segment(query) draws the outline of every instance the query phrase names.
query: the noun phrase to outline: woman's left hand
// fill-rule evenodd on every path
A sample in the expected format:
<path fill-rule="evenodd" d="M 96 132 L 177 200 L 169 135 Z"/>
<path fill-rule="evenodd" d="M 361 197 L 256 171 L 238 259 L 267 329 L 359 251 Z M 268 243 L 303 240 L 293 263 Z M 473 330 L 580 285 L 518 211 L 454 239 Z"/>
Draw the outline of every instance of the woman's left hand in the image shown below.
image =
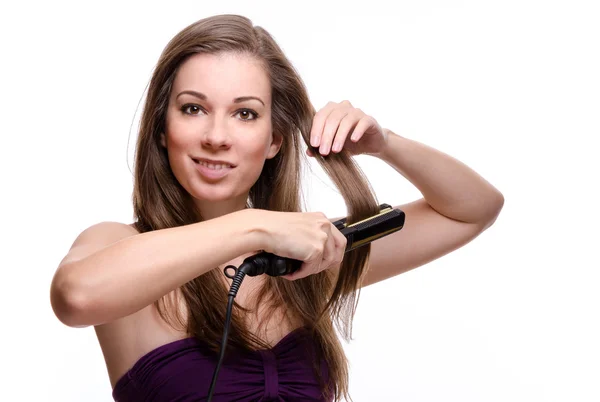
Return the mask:
<path fill-rule="evenodd" d="M 314 147 L 319 147 L 319 154 L 328 155 L 330 151 L 336 153 L 345 148 L 352 155 L 366 154 L 376 156 L 382 152 L 387 145 L 388 131 L 383 129 L 374 118 L 366 114 L 360 109 L 353 107 L 349 101 L 345 100 L 339 103 L 330 102 L 315 114 L 310 135 L 310 144 Z M 310 156 L 315 156 L 309 147 L 306 152 Z"/>

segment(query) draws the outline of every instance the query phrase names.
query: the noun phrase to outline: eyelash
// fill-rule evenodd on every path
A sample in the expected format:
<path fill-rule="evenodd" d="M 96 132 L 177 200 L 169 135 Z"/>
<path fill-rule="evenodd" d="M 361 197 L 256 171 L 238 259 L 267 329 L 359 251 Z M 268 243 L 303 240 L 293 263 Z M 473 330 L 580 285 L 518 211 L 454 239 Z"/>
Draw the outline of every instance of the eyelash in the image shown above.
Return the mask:
<path fill-rule="evenodd" d="M 241 121 L 246 122 L 250 122 L 257 119 L 259 117 L 258 113 L 250 109 L 240 109 L 235 113 L 237 114 L 241 112 L 247 112 L 253 115 L 253 119 L 240 119 Z M 199 109 L 199 110 L 203 110 L 200 106 L 193 104 L 186 104 L 181 107 L 181 111 L 185 114 L 189 115 L 193 115 L 195 114 L 186 112 L 187 109 L 191 107 L 195 107 Z"/>

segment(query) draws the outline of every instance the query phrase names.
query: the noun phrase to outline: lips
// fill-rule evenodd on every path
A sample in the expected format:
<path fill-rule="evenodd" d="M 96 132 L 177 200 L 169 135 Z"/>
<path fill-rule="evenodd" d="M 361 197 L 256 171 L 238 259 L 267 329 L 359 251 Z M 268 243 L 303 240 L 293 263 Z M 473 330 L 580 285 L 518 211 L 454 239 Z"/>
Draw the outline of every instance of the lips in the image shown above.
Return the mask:
<path fill-rule="evenodd" d="M 194 159 L 195 165 L 196 168 L 199 172 L 205 179 L 210 181 L 214 180 L 219 179 L 227 175 L 235 166 L 229 165 L 227 162 L 218 164 L 209 163 L 204 160 L 198 160 Z"/>
<path fill-rule="evenodd" d="M 237 166 L 227 161 L 219 160 L 213 160 L 205 158 L 191 158 L 197 163 L 202 163 L 206 165 L 212 165 L 213 167 L 216 165 L 225 165 L 225 167 L 227 167 L 231 168 Z"/>

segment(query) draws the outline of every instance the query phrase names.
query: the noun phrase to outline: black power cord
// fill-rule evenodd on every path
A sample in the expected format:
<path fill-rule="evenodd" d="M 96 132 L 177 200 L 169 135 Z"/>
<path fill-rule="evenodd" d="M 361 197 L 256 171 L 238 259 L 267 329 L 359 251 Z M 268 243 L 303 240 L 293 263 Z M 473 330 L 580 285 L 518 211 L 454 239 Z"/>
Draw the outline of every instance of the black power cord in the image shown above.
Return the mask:
<path fill-rule="evenodd" d="M 223 361 L 228 338 L 234 299 L 238 292 L 242 282 L 245 276 L 255 276 L 266 273 L 271 276 L 276 276 L 285 275 L 294 272 L 301 267 L 302 261 L 282 258 L 273 254 L 264 252 L 246 258 L 239 268 L 229 265 L 224 268 L 224 275 L 233 280 L 228 294 L 228 302 L 223 334 L 218 362 L 214 371 L 208 396 L 208 402 L 212 399 L 219 371 Z M 231 269 L 235 272 L 233 275 L 227 272 Z"/>
<path fill-rule="evenodd" d="M 223 361 L 228 337 L 234 299 L 245 276 L 254 276 L 265 274 L 272 276 L 279 276 L 293 273 L 301 267 L 302 261 L 285 258 L 264 251 L 246 258 L 239 268 L 232 265 L 225 266 L 224 275 L 233 280 L 228 295 L 228 302 L 223 334 L 218 361 L 212 379 L 207 401 L 211 402 L 219 371 Z M 403 228 L 405 219 L 405 213 L 398 209 L 393 209 L 389 204 L 381 204 L 379 214 L 349 225 L 346 218 L 341 219 L 333 223 L 347 239 L 346 252 L 370 243 L 379 238 L 386 236 Z M 233 275 L 227 272 L 230 268 L 234 271 Z"/>
<path fill-rule="evenodd" d="M 233 265 L 228 265 L 225 269 L 231 268 L 235 270 L 236 273 L 228 295 L 228 302 L 223 334 L 218 362 L 214 371 L 208 396 L 208 402 L 212 400 L 213 395 L 217 379 L 218 373 L 222 364 L 225 352 L 229 331 L 231 319 L 233 303 L 235 296 L 236 296 L 242 281 L 246 274 L 245 272 L 240 269 L 236 269 Z M 229 276 L 226 272 L 225 275 Z"/>

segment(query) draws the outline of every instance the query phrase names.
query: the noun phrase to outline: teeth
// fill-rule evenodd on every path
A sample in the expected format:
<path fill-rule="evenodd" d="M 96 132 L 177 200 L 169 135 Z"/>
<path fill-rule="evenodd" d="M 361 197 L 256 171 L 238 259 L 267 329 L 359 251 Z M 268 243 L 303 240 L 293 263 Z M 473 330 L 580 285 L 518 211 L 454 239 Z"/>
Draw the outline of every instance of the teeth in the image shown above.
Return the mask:
<path fill-rule="evenodd" d="M 202 161 L 198 161 L 198 163 L 204 166 L 210 168 L 208 169 L 219 170 L 225 168 L 231 168 L 231 166 L 227 164 L 215 164 L 209 163 Z"/>

